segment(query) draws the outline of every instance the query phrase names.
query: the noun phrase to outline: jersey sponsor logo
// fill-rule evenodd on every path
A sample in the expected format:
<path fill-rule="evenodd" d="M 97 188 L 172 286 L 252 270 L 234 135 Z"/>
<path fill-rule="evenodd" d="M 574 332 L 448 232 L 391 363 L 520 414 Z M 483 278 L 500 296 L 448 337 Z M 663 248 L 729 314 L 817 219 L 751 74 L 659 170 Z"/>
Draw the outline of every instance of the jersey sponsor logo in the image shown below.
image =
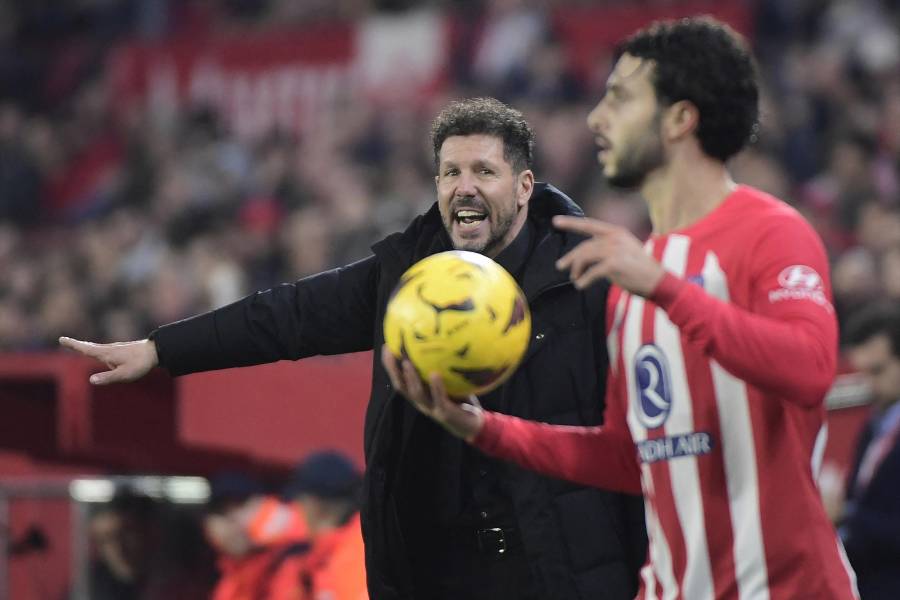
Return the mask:
<path fill-rule="evenodd" d="M 654 344 L 646 344 L 637 351 L 634 358 L 635 382 L 638 388 L 636 398 L 637 402 L 636 413 L 642 424 L 648 429 L 654 429 L 663 425 L 670 414 L 672 401 L 671 392 L 671 382 L 667 360 L 661 349 Z"/>
<path fill-rule="evenodd" d="M 822 279 L 814 269 L 804 265 L 794 265 L 784 269 L 778 276 L 778 282 L 784 288 L 790 289 L 821 290 L 823 286 Z"/>
<path fill-rule="evenodd" d="M 706 432 L 692 432 L 683 434 L 661 438 L 644 440 L 636 444 L 641 462 L 646 463 L 652 463 L 662 460 L 666 460 L 686 456 L 696 456 L 708 454 L 712 450 L 713 444 L 712 436 Z"/>
<path fill-rule="evenodd" d="M 777 277 L 780 288 L 770 291 L 768 296 L 770 303 L 788 300 L 810 300 L 821 306 L 830 308 L 830 304 L 825 294 L 823 281 L 820 275 L 813 269 L 805 265 L 792 265 L 782 270 Z"/>

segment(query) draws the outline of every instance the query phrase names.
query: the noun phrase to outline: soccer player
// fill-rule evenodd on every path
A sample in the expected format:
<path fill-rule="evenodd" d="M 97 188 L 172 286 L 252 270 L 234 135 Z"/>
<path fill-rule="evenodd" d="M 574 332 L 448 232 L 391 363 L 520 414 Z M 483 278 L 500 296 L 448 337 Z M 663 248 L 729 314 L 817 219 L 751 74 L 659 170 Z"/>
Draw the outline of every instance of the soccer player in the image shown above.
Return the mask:
<path fill-rule="evenodd" d="M 607 277 L 614 284 L 608 300 L 607 326 L 610 367 L 604 425 L 593 427 L 547 425 L 483 410 L 474 399 L 460 403 L 449 400 L 437 376 L 422 384 L 406 360 L 399 365 L 383 350 L 383 360 L 395 384 L 418 408 L 488 454 L 508 459 L 543 473 L 612 490 L 643 492 L 650 547 L 639 599 L 855 599 L 855 579 L 817 494 L 815 479 L 825 441 L 824 397 L 835 372 L 837 340 L 825 250 L 810 226 L 788 205 L 755 189 L 733 183 L 724 164 L 755 135 L 758 115 L 758 90 L 752 57 L 738 34 L 714 19 L 698 18 L 656 24 L 633 35 L 621 45 L 603 97 L 588 117 L 605 176 L 614 185 L 638 189 L 649 206 L 654 232 L 644 245 L 622 228 L 592 220 L 554 219 L 558 228 L 591 236 L 556 263 L 583 290 Z"/>

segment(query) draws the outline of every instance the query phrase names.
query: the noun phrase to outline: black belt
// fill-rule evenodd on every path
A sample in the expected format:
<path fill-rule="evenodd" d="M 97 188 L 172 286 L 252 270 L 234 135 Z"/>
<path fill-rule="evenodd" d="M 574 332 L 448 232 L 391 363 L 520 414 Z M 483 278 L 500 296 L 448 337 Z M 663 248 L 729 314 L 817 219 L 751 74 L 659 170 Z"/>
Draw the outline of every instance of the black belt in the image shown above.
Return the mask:
<path fill-rule="evenodd" d="M 506 528 L 495 527 L 474 530 L 477 551 L 484 555 L 500 557 L 504 555 L 511 549 L 520 545 L 520 539 L 517 531 L 513 528 Z"/>
<path fill-rule="evenodd" d="M 468 526 L 460 524 L 455 526 L 433 530 L 423 536 L 424 530 L 420 529 L 415 533 L 420 541 L 431 540 L 436 537 L 446 540 L 446 544 L 442 547 L 453 557 L 464 555 L 472 556 L 477 555 L 500 558 L 513 554 L 523 546 L 518 529 L 511 527 L 495 527 L 489 526 L 477 527 L 472 524 Z"/>

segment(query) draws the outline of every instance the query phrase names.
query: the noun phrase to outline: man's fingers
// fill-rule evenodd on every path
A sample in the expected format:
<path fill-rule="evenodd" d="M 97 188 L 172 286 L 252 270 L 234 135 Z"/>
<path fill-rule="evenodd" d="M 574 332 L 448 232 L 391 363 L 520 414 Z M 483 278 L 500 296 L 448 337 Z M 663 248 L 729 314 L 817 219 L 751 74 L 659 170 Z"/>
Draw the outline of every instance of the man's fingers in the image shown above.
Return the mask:
<path fill-rule="evenodd" d="M 440 375 L 436 373 L 432 373 L 429 378 L 430 395 L 435 407 L 446 411 L 446 403 L 450 403 L 452 401 L 447 394 L 444 382 Z"/>
<path fill-rule="evenodd" d="M 574 254 L 577 249 L 577 247 L 568 252 L 556 261 L 556 268 L 559 270 L 565 270 L 570 268 L 571 264 L 574 259 Z"/>
<path fill-rule="evenodd" d="M 600 261 L 606 258 L 607 251 L 606 246 L 601 239 L 589 239 L 580 243 L 574 248 L 557 260 L 556 264 L 557 270 L 564 270 L 568 269 L 570 272 L 570 278 L 577 278 L 588 264 Z"/>
<path fill-rule="evenodd" d="M 382 363 L 389 377 L 393 388 L 398 391 L 403 392 L 404 388 L 402 382 L 402 375 L 399 369 L 396 358 L 386 344 L 382 346 L 381 357 Z"/>
<path fill-rule="evenodd" d="M 421 407 L 429 411 L 433 409 L 433 402 L 423 385 L 418 373 L 410 360 L 402 360 L 403 381 L 408 392 L 408 397 Z"/>
<path fill-rule="evenodd" d="M 571 257 L 569 268 L 569 279 L 576 282 L 585 272 L 597 264 L 603 264 L 605 261 L 604 249 L 598 244 L 591 244 L 588 242 L 584 242 L 569 253 Z"/>
<path fill-rule="evenodd" d="M 573 281 L 575 287 L 580 290 L 585 289 L 598 280 L 608 276 L 608 266 L 605 261 L 593 265 Z"/>
<path fill-rule="evenodd" d="M 462 403 L 468 405 L 477 409 L 481 409 L 482 407 L 479 400 L 477 396 L 471 395 Z"/>
<path fill-rule="evenodd" d="M 96 385 L 106 385 L 124 380 L 124 377 L 119 367 L 108 371 L 92 374 L 89 379 L 90 383 Z"/>
<path fill-rule="evenodd" d="M 94 343 L 82 341 L 67 337 L 60 337 L 59 340 L 60 345 L 71 349 L 90 357 L 100 359 L 102 352 L 102 347 L 99 345 Z"/>
<path fill-rule="evenodd" d="M 616 226 L 596 219 L 577 217 L 558 215 L 553 218 L 553 225 L 560 230 L 569 231 L 589 236 L 606 234 L 616 230 Z"/>

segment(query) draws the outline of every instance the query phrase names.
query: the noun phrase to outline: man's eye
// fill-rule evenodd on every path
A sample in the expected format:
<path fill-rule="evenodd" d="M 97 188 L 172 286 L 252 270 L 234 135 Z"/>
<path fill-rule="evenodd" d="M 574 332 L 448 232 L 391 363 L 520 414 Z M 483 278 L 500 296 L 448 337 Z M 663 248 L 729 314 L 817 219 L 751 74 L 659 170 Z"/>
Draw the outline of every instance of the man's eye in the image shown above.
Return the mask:
<path fill-rule="evenodd" d="M 479 170 L 480 174 L 488 175 L 493 173 L 493 171 L 487 168 L 483 168 Z"/>
<path fill-rule="evenodd" d="M 445 171 L 445 176 L 454 176 L 458 174 L 458 170 L 454 169 L 450 169 L 450 170 Z"/>

